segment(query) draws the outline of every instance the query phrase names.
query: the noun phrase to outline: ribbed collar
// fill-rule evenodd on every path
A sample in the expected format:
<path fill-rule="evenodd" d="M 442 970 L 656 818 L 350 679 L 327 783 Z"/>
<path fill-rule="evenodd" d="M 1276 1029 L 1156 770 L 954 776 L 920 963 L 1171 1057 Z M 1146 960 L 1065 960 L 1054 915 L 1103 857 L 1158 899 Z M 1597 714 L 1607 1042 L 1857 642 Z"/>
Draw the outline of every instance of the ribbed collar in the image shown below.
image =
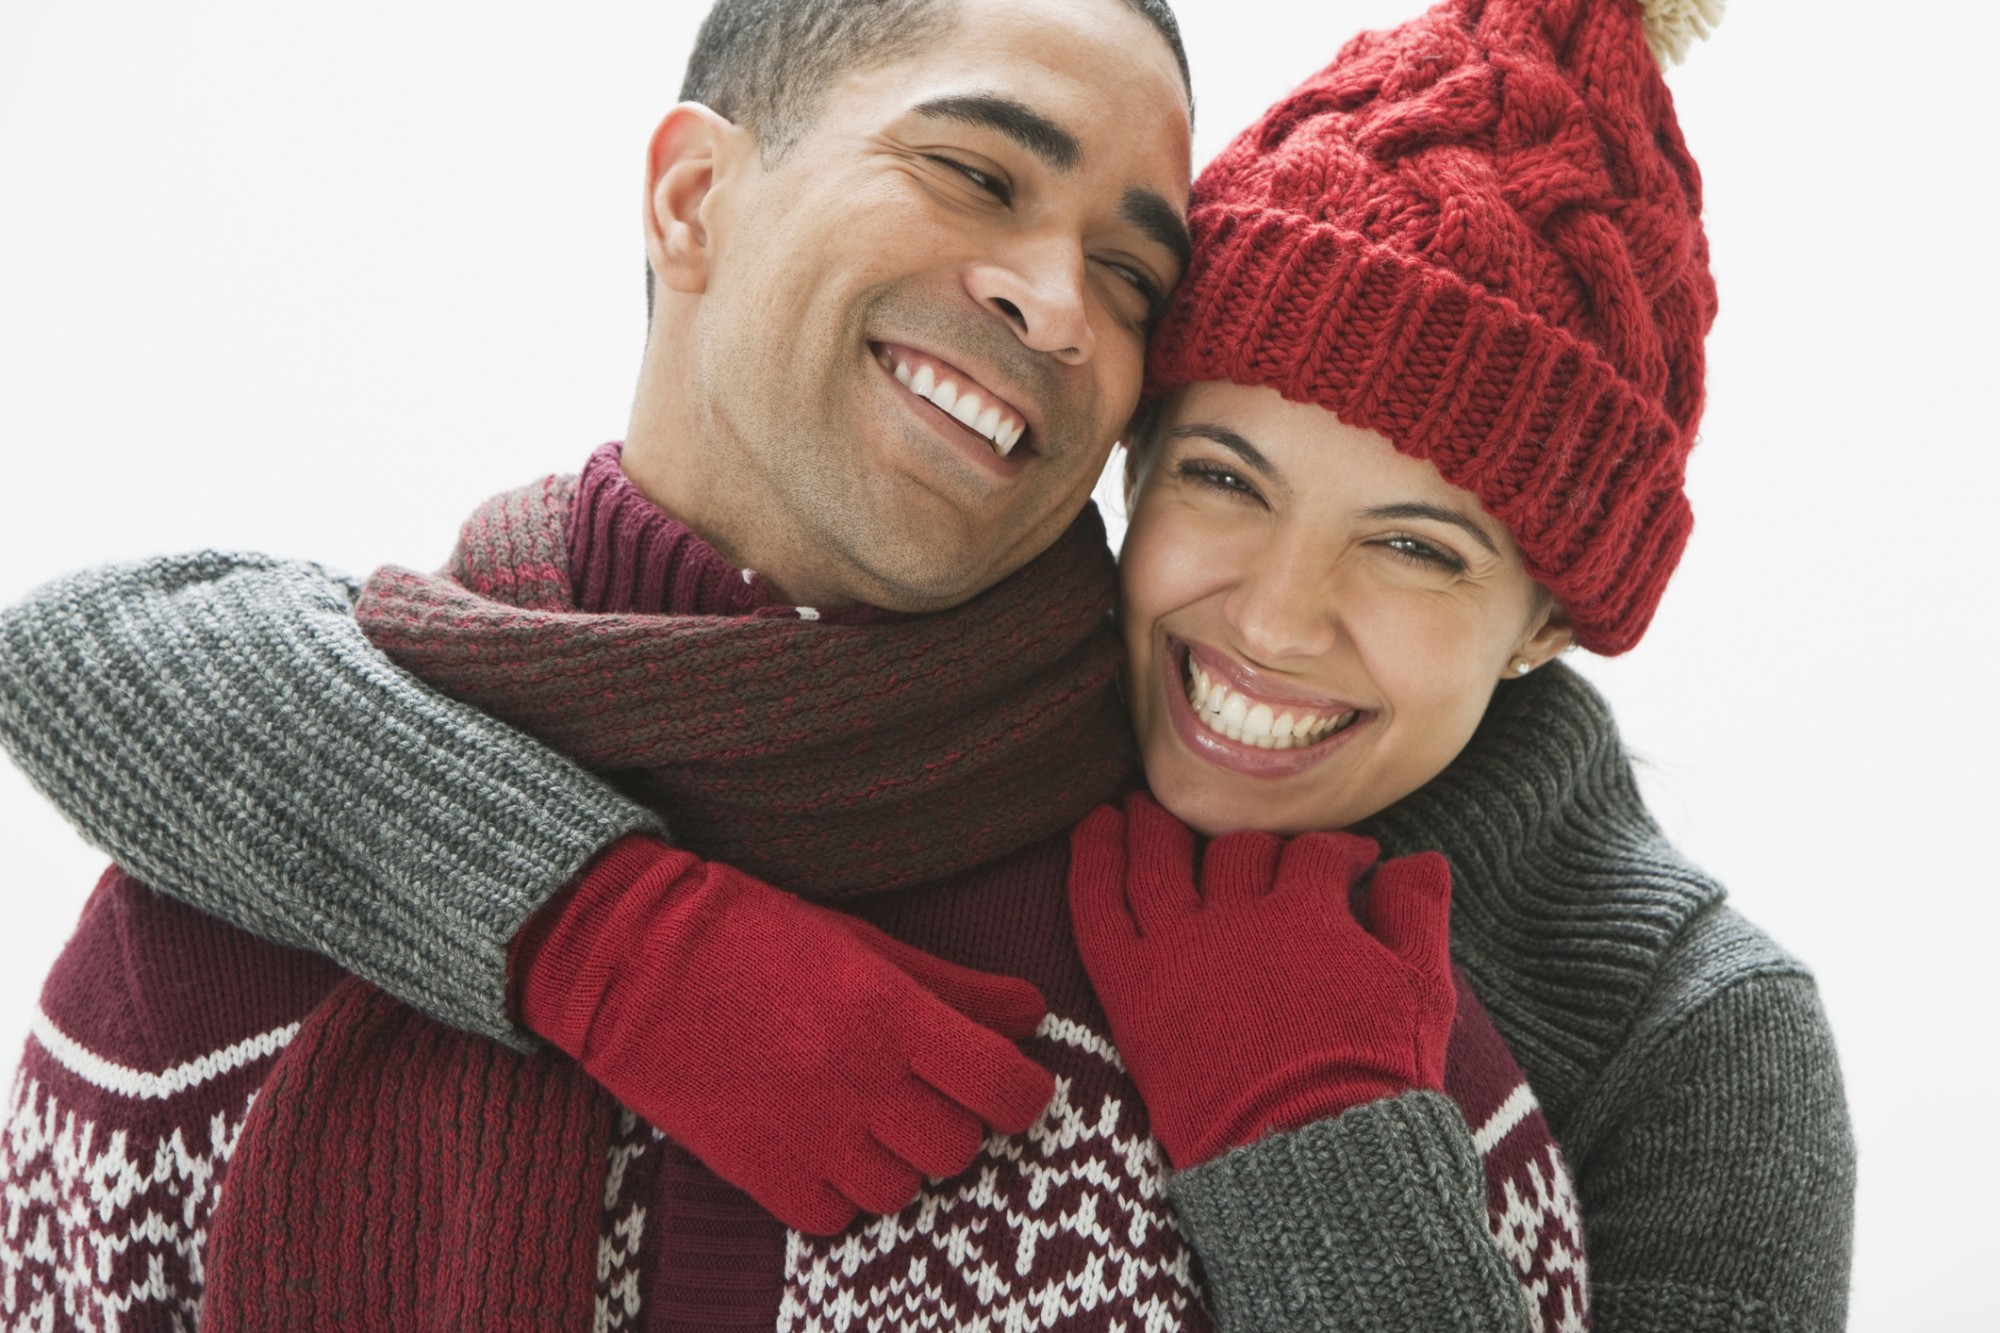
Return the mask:
<path fill-rule="evenodd" d="M 570 575 L 578 608 L 589 612 L 614 613 L 744 616 L 782 607 L 778 598 L 756 574 L 736 568 L 703 539 L 650 501 L 621 469 L 622 444 L 613 442 L 596 449 L 583 468 L 570 517 L 569 538 Z"/>
<path fill-rule="evenodd" d="M 1558 663 L 1500 687 L 1472 742 L 1445 773 L 1365 826 L 1391 856 L 1428 848 L 1442 850 L 1454 865 L 1453 950 L 1558 1123 L 1630 1027 L 1668 947 L 1694 915 L 1722 899 L 1722 888 L 1671 847 L 1642 804 L 1629 760 L 1605 701 L 1582 677 Z"/>
<path fill-rule="evenodd" d="M 762 576 L 734 565 L 704 539 L 651 501 L 621 468 L 622 443 L 612 442 L 593 451 L 580 476 L 568 526 L 569 570 L 577 608 L 592 613 L 796 618 L 842 625 L 890 624 L 906 618 L 905 614 L 862 605 L 820 609 L 786 603 Z"/>

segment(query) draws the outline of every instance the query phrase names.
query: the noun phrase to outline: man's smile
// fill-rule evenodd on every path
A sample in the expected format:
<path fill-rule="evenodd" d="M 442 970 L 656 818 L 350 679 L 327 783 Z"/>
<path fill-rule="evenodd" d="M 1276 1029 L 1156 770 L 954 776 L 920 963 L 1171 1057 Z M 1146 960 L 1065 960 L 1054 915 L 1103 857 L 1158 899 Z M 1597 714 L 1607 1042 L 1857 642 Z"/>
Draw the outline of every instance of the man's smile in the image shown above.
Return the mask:
<path fill-rule="evenodd" d="M 984 439 L 999 458 L 1008 458 L 1022 442 L 1029 428 L 1025 415 L 1003 397 L 963 370 L 940 359 L 899 344 L 871 343 L 877 361 L 912 395 L 926 401 Z"/>

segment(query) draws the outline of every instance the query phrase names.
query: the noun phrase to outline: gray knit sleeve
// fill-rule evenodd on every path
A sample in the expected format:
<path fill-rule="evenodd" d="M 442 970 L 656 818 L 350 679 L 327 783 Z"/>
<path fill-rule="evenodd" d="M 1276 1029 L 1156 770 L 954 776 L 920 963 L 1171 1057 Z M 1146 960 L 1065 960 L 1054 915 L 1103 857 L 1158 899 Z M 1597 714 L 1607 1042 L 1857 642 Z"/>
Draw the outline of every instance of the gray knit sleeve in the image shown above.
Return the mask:
<path fill-rule="evenodd" d="M 1470 1132 L 1455 1104 L 1437 1093 L 1415 1092 L 1359 1107 L 1291 1133 L 1278 1133 L 1172 1177 L 1168 1191 L 1203 1267 L 1218 1326 L 1225 1333 L 1289 1333 L 1293 1330 L 1407 1330 L 1411 1333 L 1522 1333 L 1531 1323 L 1520 1285 L 1488 1233 L 1485 1178 Z"/>
<path fill-rule="evenodd" d="M 510 940 L 535 909 L 576 876 L 593 854 L 628 832 L 659 829 L 649 813 L 553 751 L 400 671 L 366 640 L 350 613 L 358 587 L 311 564 L 202 552 L 92 571 L 51 584 L 0 615 L 0 741 L 34 784 L 94 843 L 151 885 L 264 938 L 321 953 L 439 1020 L 520 1046 L 532 1043 L 506 1012 L 506 953 Z"/>
<path fill-rule="evenodd" d="M 1674 1023 L 1641 1022 L 1646 1038 L 1629 1046 L 1601 1077 L 1582 1133 L 1591 1142 L 1577 1175 L 1587 1230 L 1598 1333 L 1813 1333 L 1845 1327 L 1855 1186 L 1854 1146 L 1831 1035 L 1812 980 L 1797 970 L 1753 974 L 1678 1010 Z"/>

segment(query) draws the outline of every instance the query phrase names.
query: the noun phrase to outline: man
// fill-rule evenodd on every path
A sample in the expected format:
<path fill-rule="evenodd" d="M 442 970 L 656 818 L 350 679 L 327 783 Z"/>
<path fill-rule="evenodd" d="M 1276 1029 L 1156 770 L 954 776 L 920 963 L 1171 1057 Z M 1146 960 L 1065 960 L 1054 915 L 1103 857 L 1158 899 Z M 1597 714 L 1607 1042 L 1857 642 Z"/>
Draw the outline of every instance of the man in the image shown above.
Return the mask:
<path fill-rule="evenodd" d="M 57 1326 L 393 1327 L 440 1316 L 470 1326 L 606 1325 L 764 1326 L 888 1298 L 937 1259 L 917 1306 L 1021 1318 L 1056 1301 L 1113 1321 L 1202 1318 L 1143 1127 L 1067 941 L 1061 830 L 1124 778 L 1103 622 L 1110 580 L 1100 529 L 1071 526 L 1138 397 L 1146 329 L 1187 260 L 1188 80 L 1173 19 L 1159 0 L 722 0 L 702 30 L 683 95 L 650 142 L 645 236 L 653 317 L 628 438 L 559 495 L 536 487 L 483 510 L 443 581 L 371 583 L 362 615 L 418 675 L 477 646 L 411 628 L 464 588 L 548 618 L 508 681 L 575 661 L 577 610 L 723 617 L 760 628 L 605 660 L 625 712 L 563 748 L 671 813 L 674 838 L 807 895 L 860 894 L 841 917 L 657 841 L 652 811 L 512 741 L 505 727 L 421 691 L 353 717 L 354 688 L 385 676 L 347 620 L 346 590 L 305 568 L 195 558 L 124 571 L 184 628 L 210 622 L 189 609 L 255 606 L 317 673 L 280 683 L 292 713 L 353 767 L 310 774 L 275 802 L 183 772 L 140 777 L 74 736 L 53 754 L 27 735 L 52 715 L 29 683 L 8 691 L 5 730 L 31 777 L 71 808 L 123 811 L 91 831 L 136 874 L 271 939 L 314 949 L 433 1015 L 531 1053 L 445 1031 L 312 957 L 255 942 L 110 873 L 52 978 L 11 1117 L 7 1314 Z M 756 662 L 797 670 L 760 716 L 807 699 L 831 746 L 756 741 L 806 799 L 748 811 L 734 793 L 783 785 L 681 735 L 638 752 L 625 739 L 666 707 L 635 680 L 661 661 L 706 663 L 673 684 L 704 707 L 746 712 Z M 926 1236 L 826 1242 L 860 1211 L 893 1213 L 925 1189 Z M 461 680 L 451 691 L 534 730 L 602 696 L 559 689 L 535 718 Z M 231 762 L 282 770 L 287 736 L 237 732 Z M 1034 1162 L 981 1141 L 1034 1123 L 1059 1098 Z M 404 767 L 418 753 L 445 757 L 457 794 L 449 809 L 422 802 L 440 780 Z M 89 579 L 53 593 L 73 625 L 100 617 Z M 834 724 L 839 705 L 880 687 L 880 710 Z M 188 753 L 214 752 L 192 707 Z M 664 567 L 686 586 L 641 588 Z M 226 634 L 202 660 L 232 662 Z M 261 688 L 249 669 L 222 693 Z"/>

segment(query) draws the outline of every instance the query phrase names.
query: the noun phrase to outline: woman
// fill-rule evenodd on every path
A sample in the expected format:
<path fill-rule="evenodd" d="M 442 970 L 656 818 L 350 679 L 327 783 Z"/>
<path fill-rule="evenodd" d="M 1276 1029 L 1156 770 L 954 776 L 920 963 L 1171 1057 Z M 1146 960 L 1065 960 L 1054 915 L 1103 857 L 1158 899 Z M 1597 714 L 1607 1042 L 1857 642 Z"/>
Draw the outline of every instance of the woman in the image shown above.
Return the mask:
<path fill-rule="evenodd" d="M 1666 847 L 1643 810 L 1601 700 L 1551 659 L 1569 643 L 1622 652 L 1641 634 L 1688 529 L 1678 478 L 1701 402 L 1701 340 L 1713 312 L 1693 174 L 1631 5 L 1485 0 L 1359 40 L 1224 153 L 1201 180 L 1197 263 L 1154 349 L 1159 412 L 1134 451 L 1133 520 L 1121 576 L 1129 703 L 1152 796 L 1092 815 L 1075 833 L 1069 899 L 1091 980 L 1177 1174 L 1172 1187 L 1226 1327 L 1491 1326 L 1520 1309 L 1467 1171 L 1542 1106 L 1577 1175 L 1600 1328 L 1780 1328 L 1837 1325 L 1843 1308 L 1852 1162 L 1835 1066 L 1808 976 L 1720 903 L 1720 890 Z M 1477 1012 L 1445 975 L 1442 865 L 1451 865 L 1451 954 L 1535 1087 L 1475 1127 L 1441 1096 L 1454 1013 Z M 1552 1174 L 1547 1199 L 1519 1199 L 1524 1229 L 1568 1206 Z M 520 946 L 529 964 L 565 941 L 560 920 Z M 1393 857 L 1364 882 L 1377 851 L 1347 828 L 1370 832 Z M 101 805 L 78 812 L 96 828 L 118 820 Z"/>
<path fill-rule="evenodd" d="M 1395 32 L 1362 37 L 1224 150 L 1196 183 L 1196 261 L 1154 346 L 1152 384 L 1164 400 L 1130 460 L 1131 524 L 1120 563 L 1128 700 L 1150 792 L 1078 829 L 1071 875 L 1079 941 L 1123 1052 L 1183 1181 L 1176 1195 L 1207 1269 L 1223 1287 L 1268 1294 L 1252 1325 L 1286 1326 L 1297 1294 L 1235 1279 L 1233 1259 L 1294 1250 L 1301 1219 L 1255 1208 L 1283 1170 L 1340 1179 L 1344 1131 L 1359 1117 L 1410 1117 L 1443 1085 L 1424 1062 L 1444 1029 L 1423 963 L 1444 925 L 1416 879 L 1382 866 L 1357 925 L 1323 867 L 1372 863 L 1375 845 L 1335 831 L 1359 827 L 1395 854 L 1442 848 L 1454 871 L 1451 952 L 1523 1065 L 1577 1176 L 1599 1328 L 1710 1327 L 1733 1305 L 1756 1327 L 1838 1327 L 1843 1313 L 1852 1161 L 1834 1060 L 1805 974 L 1718 902 L 1721 891 L 1666 847 L 1643 808 L 1603 704 L 1553 659 L 1571 645 L 1621 653 L 1639 640 L 1691 527 L 1680 475 L 1702 405 L 1703 339 L 1715 311 L 1695 175 L 1631 6 L 1494 3 L 1443 7 Z M 1294 1131 L 1285 1159 L 1241 1150 L 1276 1129 Z M 1441 1161 L 1444 1145 L 1412 1129 L 1413 1158 Z M 1740 1220 L 1786 1196 L 1760 1232 Z M 1214 837 L 1196 870 L 1193 833 Z"/>

